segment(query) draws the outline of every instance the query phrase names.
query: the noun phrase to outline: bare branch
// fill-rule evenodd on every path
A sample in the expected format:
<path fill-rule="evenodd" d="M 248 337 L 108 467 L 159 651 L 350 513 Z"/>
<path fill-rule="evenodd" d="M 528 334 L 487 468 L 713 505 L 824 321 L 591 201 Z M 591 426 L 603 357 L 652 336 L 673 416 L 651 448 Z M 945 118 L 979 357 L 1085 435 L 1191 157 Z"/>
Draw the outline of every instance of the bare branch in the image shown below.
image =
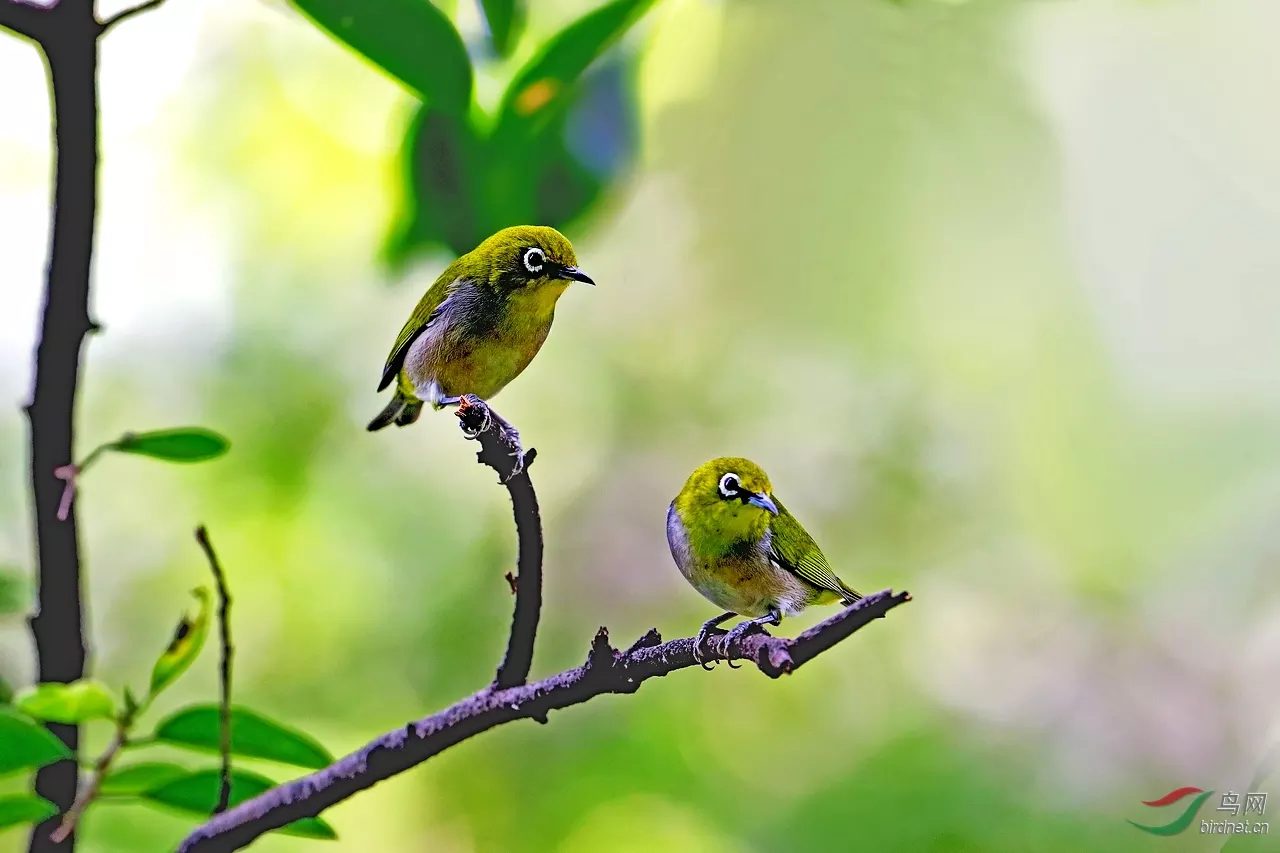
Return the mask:
<path fill-rule="evenodd" d="M 520 448 L 517 433 L 483 401 L 473 396 L 467 396 L 456 412 L 465 435 L 482 443 L 478 461 L 494 469 L 506 487 L 511 498 L 518 539 L 518 561 L 516 574 L 507 573 L 506 577 L 516 597 L 512 626 L 504 658 L 495 675 L 493 688 L 503 689 L 524 684 L 530 671 L 542 600 L 542 565 L 544 548 L 538 502 L 527 471 L 537 456 L 532 448 L 524 454 L 523 469 L 511 476 Z"/>
<path fill-rule="evenodd" d="M 208 536 L 207 529 L 202 525 L 196 529 L 195 538 L 204 552 L 215 580 L 219 603 L 219 618 L 221 645 L 220 668 L 220 736 L 221 768 L 219 795 L 214 813 L 218 814 L 227 811 L 231 792 L 231 740 L 230 725 L 232 669 L 234 650 L 231 640 L 229 611 L 230 613 L 231 597 L 220 562 Z"/>
<path fill-rule="evenodd" d="M 51 8 L 22 0 L 0 0 L 0 28 L 7 29 L 38 43 L 42 41 L 47 32 Z"/>
<path fill-rule="evenodd" d="M 485 689 L 436 714 L 390 732 L 325 769 L 277 787 L 214 818 L 190 834 L 178 848 L 178 853 L 225 853 L 246 847 L 262 834 L 302 818 L 311 817 L 361 791 L 421 763 L 461 741 L 513 720 L 544 717 L 551 711 L 582 703 L 606 693 L 634 693 L 644 681 L 698 665 L 693 656 L 694 638 L 683 638 L 664 643 L 656 631 L 650 630 L 625 653 L 611 648 L 606 629 L 599 629 L 584 664 L 538 682 L 505 689 Z M 713 659 L 743 658 L 755 663 L 762 673 L 775 678 L 795 669 L 910 598 L 909 593 L 886 590 L 868 596 L 791 640 L 757 633 L 732 642 L 724 635 L 711 636 L 706 645 Z"/>
<path fill-rule="evenodd" d="M 148 0 L 137 6 L 125 9 L 111 16 L 102 22 L 100 26 L 100 34 L 104 35 L 113 27 L 135 16 L 159 8 L 166 0 Z"/>

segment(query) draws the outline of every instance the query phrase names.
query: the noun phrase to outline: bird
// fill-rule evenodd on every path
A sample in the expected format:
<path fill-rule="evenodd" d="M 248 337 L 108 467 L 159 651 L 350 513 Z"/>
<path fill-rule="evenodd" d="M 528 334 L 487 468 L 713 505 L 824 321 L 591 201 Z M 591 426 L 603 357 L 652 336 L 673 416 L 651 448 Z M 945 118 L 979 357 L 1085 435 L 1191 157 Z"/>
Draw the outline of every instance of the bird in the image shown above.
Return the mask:
<path fill-rule="evenodd" d="M 849 606 L 863 597 L 844 583 L 833 572 L 815 540 L 773 494 L 769 478 L 759 465 L 742 457 L 720 457 L 696 467 L 668 508 L 666 526 L 669 548 L 679 570 L 695 589 L 726 612 L 705 622 L 695 638 L 694 657 L 706 669 L 704 645 L 712 633 L 726 633 L 719 624 L 736 616 L 749 617 L 727 632 L 731 640 L 781 622 L 783 616 L 793 616 L 811 605 L 841 602 Z"/>
<path fill-rule="evenodd" d="M 572 282 L 595 283 L 579 266 L 571 242 L 553 227 L 524 225 L 503 228 L 451 263 L 421 298 L 396 339 L 383 368 L 378 392 L 395 383 L 392 399 L 366 427 L 373 432 L 392 424 L 402 427 L 416 422 L 426 404 L 437 410 L 460 402 L 468 394 L 488 401 L 525 370 L 544 343 L 552 325 L 556 303 Z M 499 425 L 515 440 L 516 474 L 524 462 L 516 431 L 503 420 Z"/>

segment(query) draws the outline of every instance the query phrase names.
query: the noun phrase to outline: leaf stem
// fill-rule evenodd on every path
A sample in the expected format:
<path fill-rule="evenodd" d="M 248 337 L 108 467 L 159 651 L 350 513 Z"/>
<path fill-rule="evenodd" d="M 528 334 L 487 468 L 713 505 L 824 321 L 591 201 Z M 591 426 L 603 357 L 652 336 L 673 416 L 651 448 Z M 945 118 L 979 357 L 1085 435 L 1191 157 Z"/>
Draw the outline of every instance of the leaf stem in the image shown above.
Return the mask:
<path fill-rule="evenodd" d="M 196 529 L 195 535 L 208 560 L 211 571 L 214 576 L 219 602 L 219 621 L 221 641 L 220 676 L 220 749 L 222 761 L 218 802 L 214 814 L 220 814 L 228 809 L 231 791 L 231 738 L 230 725 L 231 681 L 234 650 L 230 632 L 230 615 L 231 597 L 222 568 L 208 535 L 207 529 L 202 525 Z"/>

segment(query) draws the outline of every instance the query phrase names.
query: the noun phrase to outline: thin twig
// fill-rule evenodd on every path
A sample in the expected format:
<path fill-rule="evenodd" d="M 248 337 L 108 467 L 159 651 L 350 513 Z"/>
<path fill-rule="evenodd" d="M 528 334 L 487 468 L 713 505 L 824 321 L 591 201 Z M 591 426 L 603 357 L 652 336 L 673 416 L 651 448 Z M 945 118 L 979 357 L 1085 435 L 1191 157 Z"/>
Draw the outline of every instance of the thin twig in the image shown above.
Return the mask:
<path fill-rule="evenodd" d="M 163 4 L 166 0 L 149 0 L 137 6 L 125 9 L 109 17 L 100 24 L 100 34 L 104 34 L 113 27 L 133 17 L 148 11 L 154 10 Z"/>
<path fill-rule="evenodd" d="M 545 717 L 550 711 L 585 702 L 602 694 L 635 692 L 645 680 L 696 666 L 693 637 L 664 642 L 656 630 L 649 631 L 623 653 L 610 647 L 607 630 L 600 628 L 584 664 L 537 682 L 503 690 L 489 687 L 432 716 L 399 727 L 325 769 L 277 787 L 214 818 L 192 832 L 180 845 L 177 853 L 226 853 L 245 847 L 261 835 L 302 818 L 311 817 L 365 789 L 410 768 L 471 737 L 513 720 Z M 868 596 L 791 640 L 757 633 L 731 641 L 724 635 L 713 635 L 705 645 L 711 659 L 741 658 L 754 662 L 761 672 L 774 678 L 794 670 L 890 610 L 910 600 L 909 593 L 886 590 Z"/>
<path fill-rule="evenodd" d="M 456 412 L 466 437 L 480 441 L 481 447 L 476 459 L 494 470 L 507 488 L 512 504 L 518 542 L 517 573 L 505 575 L 516 597 L 512 626 L 503 660 L 494 676 L 493 687 L 498 690 L 525 684 L 530 672 L 542 601 L 542 567 L 544 547 L 538 503 L 529 475 L 529 469 L 536 457 L 536 450 L 531 448 L 525 453 L 523 469 L 513 476 L 515 454 L 520 451 L 519 445 L 502 426 L 510 426 L 483 401 L 473 397 L 466 397 Z"/>
<path fill-rule="evenodd" d="M 215 581 L 219 602 L 219 619 L 221 642 L 220 681 L 220 736 L 221 768 L 219 798 L 214 813 L 219 814 L 227 810 L 231 792 L 231 696 L 232 668 L 234 649 L 231 641 L 229 616 L 231 597 L 220 562 L 212 545 L 205 527 L 202 525 L 196 528 L 195 537 L 206 556 Z"/>
<path fill-rule="evenodd" d="M 81 788 L 73 805 L 64 813 L 58 826 L 50 835 L 50 840 L 56 844 L 61 844 L 73 833 L 78 822 L 90 804 L 96 799 L 104 779 L 116 757 L 127 741 L 126 721 L 117 721 L 116 731 L 107 748 L 95 763 L 91 780 Z"/>

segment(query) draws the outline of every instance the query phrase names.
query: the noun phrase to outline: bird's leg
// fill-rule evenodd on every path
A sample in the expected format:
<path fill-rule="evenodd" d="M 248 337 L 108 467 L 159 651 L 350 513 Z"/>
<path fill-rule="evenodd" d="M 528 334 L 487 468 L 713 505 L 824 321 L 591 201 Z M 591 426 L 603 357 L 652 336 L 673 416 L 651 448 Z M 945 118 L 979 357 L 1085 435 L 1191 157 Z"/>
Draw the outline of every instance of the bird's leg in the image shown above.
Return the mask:
<path fill-rule="evenodd" d="M 729 651 L 731 656 L 734 644 L 746 636 L 756 633 L 766 633 L 764 625 L 780 625 L 783 616 L 777 607 L 771 607 L 765 616 L 745 620 L 728 631 Z M 733 658 L 729 656 L 728 661 L 731 667 L 739 668 L 733 664 Z"/>
<path fill-rule="evenodd" d="M 425 400 L 432 406 L 434 410 L 438 410 L 447 406 L 455 406 L 461 403 L 463 397 L 459 396 L 446 396 L 438 381 L 432 380 L 428 385 L 424 392 L 418 392 L 420 397 Z"/>
<path fill-rule="evenodd" d="M 735 616 L 734 612 L 728 611 L 706 621 L 701 627 L 695 637 L 693 652 L 694 659 L 706 670 L 710 671 L 715 664 L 708 665 L 704 653 L 704 646 L 711 634 L 726 634 L 725 629 L 719 628 L 720 623 Z"/>

